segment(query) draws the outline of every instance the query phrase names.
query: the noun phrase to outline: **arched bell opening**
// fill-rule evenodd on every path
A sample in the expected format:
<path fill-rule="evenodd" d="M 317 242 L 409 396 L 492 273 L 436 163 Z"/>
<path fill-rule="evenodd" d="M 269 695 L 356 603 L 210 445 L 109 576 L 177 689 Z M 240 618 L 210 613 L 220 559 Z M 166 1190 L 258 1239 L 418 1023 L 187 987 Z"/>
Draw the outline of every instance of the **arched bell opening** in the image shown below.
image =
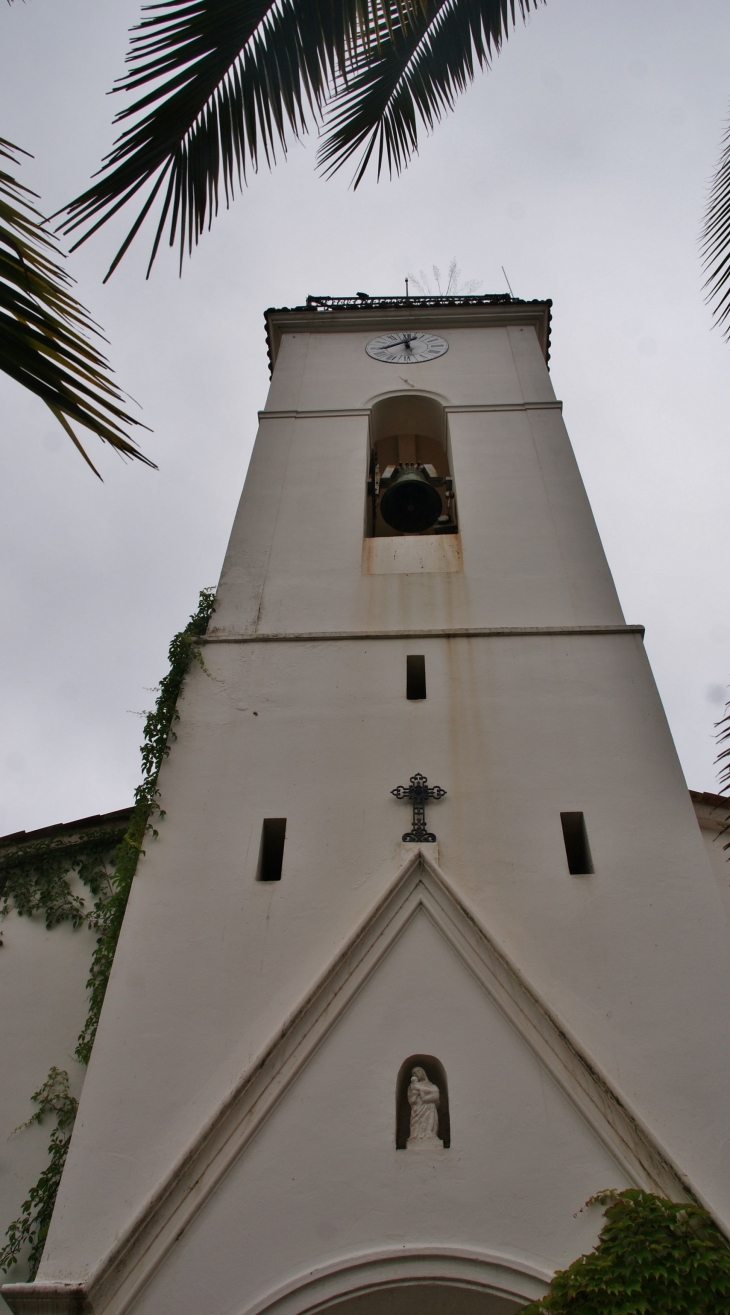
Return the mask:
<path fill-rule="evenodd" d="M 456 503 L 449 451 L 446 411 L 438 400 L 417 394 L 398 395 L 375 402 L 371 412 L 366 515 L 366 536 L 371 537 L 390 537 L 457 533 Z"/>

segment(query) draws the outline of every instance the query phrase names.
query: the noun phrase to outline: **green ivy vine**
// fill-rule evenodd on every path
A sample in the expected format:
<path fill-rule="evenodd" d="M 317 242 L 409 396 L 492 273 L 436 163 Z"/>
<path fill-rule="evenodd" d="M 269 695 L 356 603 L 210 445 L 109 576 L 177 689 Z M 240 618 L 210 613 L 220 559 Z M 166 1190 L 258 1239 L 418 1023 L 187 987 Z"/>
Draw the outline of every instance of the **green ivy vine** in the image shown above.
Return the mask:
<path fill-rule="evenodd" d="M 186 675 L 193 660 L 206 670 L 197 642 L 205 633 L 214 608 L 214 590 L 204 589 L 185 629 L 174 636 L 168 650 L 169 670 L 160 683 L 154 710 L 147 713 L 141 750 L 143 778 L 135 793 L 135 803 L 125 829 L 116 832 L 100 828 L 70 843 L 57 836 L 14 850 L 0 859 L 0 920 L 14 909 L 21 917 L 42 914 L 49 929 L 68 920 L 75 929 L 85 925 L 98 933 L 88 978 L 89 1008 L 74 1054 L 81 1063 L 88 1065 L 132 882 L 147 833 L 158 835 L 151 819 L 165 816 L 159 805 L 158 775 L 176 737 L 177 704 Z M 0 1252 L 0 1271 L 5 1272 L 16 1263 L 27 1245 L 30 1282 L 37 1272 L 71 1138 L 77 1103 L 69 1091 L 69 1073 L 53 1066 L 41 1088 L 30 1098 L 39 1108 L 22 1128 L 42 1121 L 47 1114 L 57 1119 L 48 1148 L 49 1162 L 30 1192 L 19 1217 L 8 1226 L 5 1247 Z M 67 877 L 74 871 L 95 898 L 89 910 L 82 897 L 73 892 Z"/>
<path fill-rule="evenodd" d="M 620 1192 L 608 1191 L 597 1194 L 587 1204 L 606 1204 L 605 1223 L 596 1248 L 553 1277 L 547 1295 L 523 1308 L 522 1315 L 726 1315 L 730 1309 L 730 1247 L 708 1213 L 695 1204 L 673 1202 L 634 1188 Z"/>
<path fill-rule="evenodd" d="M 53 1066 L 44 1083 L 30 1098 L 39 1108 L 16 1132 L 35 1123 L 41 1124 L 46 1115 L 53 1114 L 57 1120 L 49 1144 L 49 1162 L 23 1204 L 21 1214 L 8 1228 L 6 1245 L 0 1252 L 0 1269 L 4 1272 L 15 1263 L 20 1252 L 26 1245 L 30 1246 L 28 1261 L 31 1281 L 37 1272 L 71 1138 L 78 1103 L 70 1093 L 68 1073 Z"/>
<path fill-rule="evenodd" d="M 0 858 L 0 946 L 2 946 L 1 923 L 13 909 L 21 916 L 43 915 L 48 929 L 64 922 L 70 922 L 75 929 L 88 922 L 89 914 L 82 896 L 73 892 L 69 880 L 70 874 L 75 872 L 97 901 L 103 901 L 110 894 L 109 875 L 109 860 L 126 830 L 123 825 L 116 828 L 100 827 L 70 842 L 64 836 L 56 836 L 30 843 L 11 851 Z"/>
<path fill-rule="evenodd" d="M 93 929 L 99 932 L 87 986 L 90 992 L 89 1011 L 74 1054 L 82 1063 L 88 1064 L 131 886 L 147 832 L 158 835 L 150 820 L 155 814 L 162 818 L 165 812 L 158 807 L 158 777 L 161 766 L 175 739 L 174 722 L 178 720 L 177 703 L 189 667 L 194 660 L 206 671 L 200 651 L 195 641 L 205 634 L 214 606 L 214 590 L 206 589 L 200 592 L 198 606 L 184 630 L 175 635 L 168 650 L 169 670 L 160 683 L 155 708 L 146 715 L 141 752 L 144 777 L 135 792 L 135 804 L 127 830 L 115 854 L 110 897 L 96 905 L 89 920 Z"/>

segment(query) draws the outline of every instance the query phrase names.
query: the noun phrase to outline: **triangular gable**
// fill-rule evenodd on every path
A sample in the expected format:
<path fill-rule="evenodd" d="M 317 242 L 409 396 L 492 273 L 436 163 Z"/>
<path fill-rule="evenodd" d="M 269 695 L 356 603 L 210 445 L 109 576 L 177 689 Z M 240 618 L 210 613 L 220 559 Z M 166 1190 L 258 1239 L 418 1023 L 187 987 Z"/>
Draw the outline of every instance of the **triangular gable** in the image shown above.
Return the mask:
<path fill-rule="evenodd" d="M 516 1030 L 634 1184 L 677 1200 L 697 1195 L 653 1136 L 484 928 L 424 847 L 409 856 L 388 890 L 291 1017 L 210 1120 L 147 1205 L 106 1258 L 83 1291 L 69 1284 L 7 1284 L 2 1291 L 14 1311 L 37 1309 L 43 1292 L 53 1299 L 54 1311 L 89 1309 L 122 1315 L 290 1086 L 416 914 L 422 910 Z"/>

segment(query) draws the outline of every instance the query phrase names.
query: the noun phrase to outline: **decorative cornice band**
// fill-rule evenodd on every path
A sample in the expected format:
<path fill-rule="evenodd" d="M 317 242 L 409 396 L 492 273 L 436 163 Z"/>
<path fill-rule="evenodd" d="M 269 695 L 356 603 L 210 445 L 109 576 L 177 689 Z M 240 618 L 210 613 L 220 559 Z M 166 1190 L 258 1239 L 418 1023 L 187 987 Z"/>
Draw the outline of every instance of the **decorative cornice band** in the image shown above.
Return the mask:
<path fill-rule="evenodd" d="M 468 413 L 527 411 L 557 410 L 562 412 L 563 402 L 555 398 L 547 400 L 530 402 L 526 401 L 515 403 L 498 403 L 444 404 L 444 412 L 457 414 Z"/>
<path fill-rule="evenodd" d="M 371 299 L 357 305 L 351 303 L 316 307 L 312 305 L 294 308 L 271 308 L 265 312 L 267 343 L 272 374 L 283 333 L 374 332 L 402 327 L 406 314 L 409 327 L 434 329 L 446 331 L 461 328 L 492 328 L 533 327 L 546 360 L 549 356 L 551 301 L 505 301 L 500 297 L 490 301 L 483 299 L 465 304 L 462 299 L 425 305 L 422 299 Z"/>
<path fill-rule="evenodd" d="M 14 1315 L 76 1315 L 88 1315 L 93 1309 L 88 1302 L 86 1288 L 80 1284 L 57 1282 L 25 1282 L 2 1285 L 2 1296 Z"/>
<path fill-rule="evenodd" d="M 450 629 L 417 628 L 382 631 L 367 630 L 359 631 L 329 631 L 293 633 L 211 634 L 199 637 L 197 643 L 316 642 L 352 640 L 446 638 L 482 638 L 503 637 L 514 638 L 529 637 L 615 635 L 637 634 L 643 638 L 646 628 L 641 625 L 604 625 L 600 626 L 495 627 L 470 627 Z"/>
<path fill-rule="evenodd" d="M 258 412 L 259 421 L 267 419 L 294 419 L 356 417 L 370 417 L 370 408 L 360 408 L 305 409 L 263 410 Z"/>
<path fill-rule="evenodd" d="M 562 411 L 563 403 L 558 399 L 536 402 L 502 403 L 477 403 L 460 405 L 444 403 L 443 410 L 448 414 L 457 414 L 554 410 Z M 359 416 L 370 417 L 371 407 L 359 408 L 306 409 L 262 410 L 258 412 L 259 421 L 266 419 L 330 418 Z"/>

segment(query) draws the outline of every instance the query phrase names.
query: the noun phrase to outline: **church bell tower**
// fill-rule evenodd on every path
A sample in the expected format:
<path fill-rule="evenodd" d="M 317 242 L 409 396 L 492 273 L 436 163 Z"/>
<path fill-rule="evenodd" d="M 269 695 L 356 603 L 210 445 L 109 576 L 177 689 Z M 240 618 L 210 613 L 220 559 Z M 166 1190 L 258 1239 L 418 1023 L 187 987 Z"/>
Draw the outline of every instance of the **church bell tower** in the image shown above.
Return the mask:
<path fill-rule="evenodd" d="M 35 1283 L 4 1288 L 12 1310 L 35 1315 L 306 1315 L 508 1315 L 544 1292 L 553 1272 L 593 1246 L 602 1218 L 583 1203 L 600 1189 L 634 1187 L 705 1204 L 726 1231 L 730 1226 L 727 1038 L 730 998 L 727 924 L 637 625 L 625 622 L 548 373 L 550 302 L 490 297 L 315 299 L 265 316 L 273 376 L 220 581 L 214 616 L 182 695 L 176 741 L 159 777 L 165 815 L 139 862 L 41 1268 Z"/>

